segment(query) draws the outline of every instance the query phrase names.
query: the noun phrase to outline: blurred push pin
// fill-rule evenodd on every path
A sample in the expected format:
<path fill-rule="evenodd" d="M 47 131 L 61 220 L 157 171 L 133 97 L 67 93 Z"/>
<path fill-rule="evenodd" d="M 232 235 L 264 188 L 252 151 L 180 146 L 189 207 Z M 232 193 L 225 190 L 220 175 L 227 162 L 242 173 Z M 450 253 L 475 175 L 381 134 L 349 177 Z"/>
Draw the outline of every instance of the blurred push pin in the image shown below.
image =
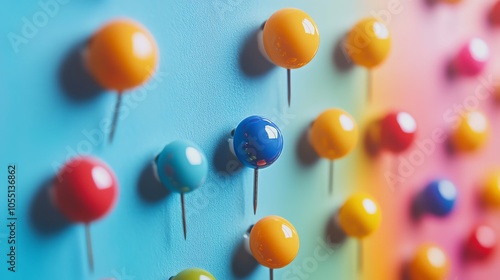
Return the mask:
<path fill-rule="evenodd" d="M 483 184 L 481 192 L 481 197 L 483 205 L 487 208 L 496 209 L 496 210 L 500 209 L 500 171 L 495 171 L 490 173 Z"/>
<path fill-rule="evenodd" d="M 419 247 L 411 260 L 409 264 L 408 270 L 409 274 L 411 280 L 441 280 L 445 279 L 449 276 L 450 266 L 450 261 L 448 255 L 439 247 L 435 245 L 430 244 L 426 244 Z"/>
<path fill-rule="evenodd" d="M 489 16 L 489 20 L 492 25 L 496 26 L 500 26 L 500 1 L 496 1 L 491 10 Z"/>
<path fill-rule="evenodd" d="M 86 65 L 90 73 L 97 81 L 104 88 L 117 91 L 118 97 L 114 112 L 111 130 L 108 141 L 112 142 L 117 124 L 122 99 L 122 95 L 126 90 L 130 90 L 143 84 L 149 80 L 155 71 L 158 63 L 158 52 L 155 40 L 145 27 L 134 21 L 129 19 L 118 19 L 108 23 L 95 33 L 89 41 L 85 54 Z"/>
<path fill-rule="evenodd" d="M 460 121 L 457 128 L 452 132 L 451 139 L 451 143 L 453 148 L 458 151 L 465 152 L 475 151 L 485 145 L 490 133 L 490 126 L 488 120 L 484 114 L 478 111 L 471 111 L 473 112 L 468 112 L 461 116 Z"/>
<path fill-rule="evenodd" d="M 298 254 L 300 243 L 298 234 L 295 228 L 290 222 L 279 216 L 268 216 L 258 221 L 251 230 L 249 240 L 251 253 L 257 261 L 257 262 L 270 269 L 270 280 L 273 280 L 273 270 L 285 267 L 293 261 Z"/>
<path fill-rule="evenodd" d="M 351 152 L 355 147 L 357 143 L 359 134 L 357 124 L 353 117 L 346 112 L 337 108 L 333 108 L 325 111 L 320 114 L 313 123 L 309 131 L 309 141 L 317 154 L 321 157 L 330 160 L 330 178 L 329 189 L 330 195 L 333 191 L 333 183 L 334 179 L 333 172 L 333 161 L 342 158 Z"/>
<path fill-rule="evenodd" d="M 362 272 L 363 252 L 362 240 L 376 231 L 380 226 L 382 218 L 382 214 L 379 206 L 375 200 L 367 194 L 361 193 L 356 193 L 348 198 L 340 208 L 336 218 L 337 219 L 337 223 L 346 235 L 358 239 L 358 267 L 360 272 Z"/>
<path fill-rule="evenodd" d="M 372 69 L 381 64 L 386 60 L 390 52 L 391 46 L 391 36 L 389 30 L 383 22 L 375 18 L 366 18 L 357 23 L 347 35 L 344 42 L 344 50 L 353 62 L 358 65 L 368 69 L 367 88 L 367 99 L 371 100 L 372 82 Z"/>
<path fill-rule="evenodd" d="M 443 179 L 439 179 L 430 182 L 423 191 L 418 198 L 420 210 L 424 211 L 435 216 L 442 217 L 449 215 L 452 211 L 456 203 L 457 197 L 457 188 L 451 181 Z"/>
<path fill-rule="evenodd" d="M 466 253 L 469 258 L 481 260 L 487 258 L 492 255 L 498 244 L 498 239 L 497 234 L 494 229 L 487 225 L 479 225 L 474 228 L 472 232 L 471 232 L 465 245 Z"/>
<path fill-rule="evenodd" d="M 117 199 L 118 193 L 118 183 L 112 170 L 103 162 L 98 159 L 91 157 L 79 157 L 71 160 L 62 167 L 54 181 L 51 191 L 51 197 L 52 201 L 62 214 L 71 221 L 77 223 L 84 223 L 85 227 L 88 257 L 90 271 L 93 271 L 94 267 L 90 228 L 90 223 L 99 219 L 106 215 L 113 207 Z"/>
<path fill-rule="evenodd" d="M 258 202 L 258 170 L 269 166 L 277 160 L 281 153 L 283 148 L 283 137 L 281 131 L 274 123 L 269 120 L 259 116 L 250 116 L 241 121 L 233 132 L 233 137 L 229 142 L 230 148 L 234 153 L 240 162 L 247 167 L 254 169 L 254 196 L 253 200 L 254 214 L 256 214 Z"/>
<path fill-rule="evenodd" d="M 262 36 L 259 36 L 261 53 L 274 64 L 287 69 L 288 101 L 288 106 L 290 106 L 291 100 L 291 69 L 301 68 L 310 62 L 316 54 L 319 47 L 320 39 L 318 29 L 314 21 L 308 14 L 301 10 L 293 8 L 285 8 L 274 13 L 264 24 L 262 30 Z"/>
<path fill-rule="evenodd" d="M 413 116 L 406 112 L 400 111 L 388 113 L 380 122 L 381 138 L 381 147 L 395 154 L 399 154 L 406 150 L 414 143 L 415 137 L 417 130 L 417 124 Z"/>
<path fill-rule="evenodd" d="M 458 74 L 471 77 L 476 76 L 484 69 L 486 64 L 490 58 L 490 51 L 489 47 L 486 42 L 481 39 L 477 38 L 473 38 L 462 47 L 459 52 L 456 56 L 452 63 L 452 71 L 454 71 L 454 74 Z"/>
<path fill-rule="evenodd" d="M 192 268 L 184 270 L 175 276 L 170 277 L 169 280 L 216 280 L 216 279 L 212 274 L 205 270 L 198 268 Z"/>
<path fill-rule="evenodd" d="M 172 192 L 180 193 L 181 201 L 182 216 L 184 237 L 186 240 L 187 234 L 184 195 L 199 188 L 205 181 L 208 171 L 208 164 L 205 156 L 198 146 L 188 141 L 179 140 L 168 143 L 155 159 L 156 171 L 159 178 L 160 182 Z"/>

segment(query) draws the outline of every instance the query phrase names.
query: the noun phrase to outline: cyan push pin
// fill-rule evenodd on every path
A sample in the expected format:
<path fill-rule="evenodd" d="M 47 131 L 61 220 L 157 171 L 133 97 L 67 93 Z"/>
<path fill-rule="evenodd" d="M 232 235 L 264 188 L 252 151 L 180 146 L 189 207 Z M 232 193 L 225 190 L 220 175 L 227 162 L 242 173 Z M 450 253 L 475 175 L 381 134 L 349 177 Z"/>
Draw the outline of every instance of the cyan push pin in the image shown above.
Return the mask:
<path fill-rule="evenodd" d="M 198 146 L 188 141 L 180 140 L 176 140 L 165 146 L 159 155 L 155 159 L 156 171 L 160 182 L 172 192 L 180 193 L 181 199 L 182 215 L 184 236 L 185 240 L 187 235 L 186 224 L 184 194 L 195 190 L 201 186 L 205 181 L 208 171 L 208 164 L 205 156 Z"/>

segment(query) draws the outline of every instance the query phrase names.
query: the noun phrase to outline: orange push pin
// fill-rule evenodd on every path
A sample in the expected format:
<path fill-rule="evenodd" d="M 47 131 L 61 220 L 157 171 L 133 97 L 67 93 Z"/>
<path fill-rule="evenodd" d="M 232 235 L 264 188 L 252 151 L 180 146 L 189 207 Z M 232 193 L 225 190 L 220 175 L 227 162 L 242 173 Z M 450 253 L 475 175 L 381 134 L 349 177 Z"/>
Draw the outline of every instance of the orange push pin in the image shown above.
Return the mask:
<path fill-rule="evenodd" d="M 249 239 L 250 249 L 253 256 L 263 266 L 270 268 L 270 280 L 273 280 L 273 270 L 284 267 L 291 263 L 294 260 L 298 253 L 300 244 L 299 237 L 294 227 L 290 222 L 279 216 L 268 216 L 258 221 L 251 230 Z"/>
<path fill-rule="evenodd" d="M 358 239 L 358 267 L 360 272 L 362 271 L 363 255 L 362 239 L 370 235 L 380 227 L 382 216 L 380 208 L 374 199 L 368 195 L 363 193 L 356 193 L 347 199 L 345 203 L 340 207 L 337 217 L 337 223 L 346 235 Z"/>
<path fill-rule="evenodd" d="M 359 135 L 357 124 L 353 117 L 343 110 L 336 108 L 332 108 L 321 113 L 316 119 L 312 125 L 309 132 L 309 140 L 316 153 L 321 157 L 330 160 L 330 178 L 329 189 L 330 195 L 333 191 L 333 161 L 342 158 L 351 152 L 355 147 L 358 141 Z"/>
<path fill-rule="evenodd" d="M 487 177 L 484 183 L 483 182 L 483 187 L 481 193 L 481 197 L 483 205 L 488 208 L 495 209 L 500 209 L 500 171 L 496 170 L 498 171 L 491 172 Z"/>
<path fill-rule="evenodd" d="M 119 111 L 121 104 L 123 91 L 132 89 L 141 85 L 148 81 L 156 69 L 158 61 L 158 51 L 156 43 L 154 39 L 147 29 L 138 23 L 129 19 L 120 19 L 109 22 L 105 25 L 93 35 L 88 44 L 85 54 L 86 65 L 90 73 L 97 81 L 104 88 L 117 91 L 118 97 L 114 112 L 111 130 L 108 141 L 112 142 L 117 124 Z"/>
<path fill-rule="evenodd" d="M 348 33 L 344 43 L 344 48 L 351 60 L 358 65 L 368 69 L 367 92 L 368 100 L 371 100 L 371 87 L 372 81 L 371 72 L 373 68 L 379 65 L 386 60 L 390 52 L 391 46 L 391 36 L 389 31 L 385 24 L 378 19 L 369 17 L 371 18 L 366 18 L 357 23 L 352 30 Z"/>
<path fill-rule="evenodd" d="M 288 106 L 290 106 L 291 100 L 291 69 L 301 68 L 310 62 L 314 57 L 319 47 L 320 38 L 317 26 L 313 19 L 309 15 L 303 11 L 295 8 L 285 8 L 274 13 L 264 24 L 260 43 L 261 53 L 276 65 L 287 69 L 288 101 Z"/>
<path fill-rule="evenodd" d="M 455 150 L 463 152 L 469 152 L 474 151 L 480 148 L 485 145 L 487 139 L 490 133 L 490 126 L 488 120 L 484 114 L 478 111 L 472 111 L 464 114 L 461 118 L 458 126 L 453 132 L 451 136 L 451 143 L 455 149 Z"/>
<path fill-rule="evenodd" d="M 411 280 L 440 280 L 447 279 L 449 273 L 450 267 L 450 263 L 449 258 L 445 252 L 439 247 L 435 245 L 431 244 L 425 244 L 418 248 L 415 254 L 409 264 L 408 270 L 409 274 Z"/>

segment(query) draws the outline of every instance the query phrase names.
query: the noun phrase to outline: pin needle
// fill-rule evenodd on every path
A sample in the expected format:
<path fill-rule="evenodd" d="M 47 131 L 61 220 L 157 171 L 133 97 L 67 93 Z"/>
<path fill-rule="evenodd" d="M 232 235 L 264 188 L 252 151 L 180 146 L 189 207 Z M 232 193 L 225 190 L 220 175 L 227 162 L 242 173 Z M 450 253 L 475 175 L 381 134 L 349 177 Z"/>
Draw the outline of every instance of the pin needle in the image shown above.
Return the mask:
<path fill-rule="evenodd" d="M 187 238 L 187 228 L 186 223 L 185 210 L 184 193 L 182 193 L 180 194 L 181 198 L 181 205 L 182 211 L 183 229 L 185 241 Z"/>
<path fill-rule="evenodd" d="M 256 214 L 258 203 L 258 170 L 256 167 L 254 170 L 254 196 L 253 201 L 254 211 L 254 215 Z"/>
<path fill-rule="evenodd" d="M 114 136 L 116 128 L 118 121 L 119 112 L 122 100 L 122 93 L 120 92 L 118 92 L 118 96 L 114 111 L 112 126 L 109 138 L 109 143 L 112 143 Z"/>
<path fill-rule="evenodd" d="M 292 106 L 291 105 L 291 69 L 287 69 L 287 76 L 288 92 L 288 107 Z"/>
<path fill-rule="evenodd" d="M 329 194 L 331 195 L 333 194 L 334 176 L 334 161 L 332 160 L 330 160 L 330 167 L 329 174 L 330 172 L 329 181 Z"/>
<path fill-rule="evenodd" d="M 93 253 L 91 235 L 90 230 L 90 226 L 87 222 L 87 224 L 85 224 L 85 231 L 87 247 L 88 259 L 90 271 L 93 272 L 94 270 L 94 264 Z"/>

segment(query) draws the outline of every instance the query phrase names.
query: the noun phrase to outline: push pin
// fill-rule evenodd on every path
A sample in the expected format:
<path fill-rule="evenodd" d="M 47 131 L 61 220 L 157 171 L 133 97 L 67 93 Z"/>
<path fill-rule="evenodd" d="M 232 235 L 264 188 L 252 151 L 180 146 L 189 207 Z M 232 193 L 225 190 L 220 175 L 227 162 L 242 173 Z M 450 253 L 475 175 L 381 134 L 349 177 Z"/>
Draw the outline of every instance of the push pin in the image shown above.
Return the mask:
<path fill-rule="evenodd" d="M 410 262 L 408 268 L 408 272 L 411 280 L 439 280 L 448 279 L 450 268 L 450 261 L 448 255 L 439 247 L 435 245 L 431 244 L 426 244 L 419 247 Z"/>
<path fill-rule="evenodd" d="M 500 171 L 494 171 L 489 174 L 486 179 L 482 186 L 481 195 L 482 203 L 486 209 L 487 208 L 499 210 L 500 208 Z"/>
<path fill-rule="evenodd" d="M 418 198 L 418 203 L 421 211 L 440 217 L 448 216 L 453 210 L 455 206 L 457 199 L 457 188 L 451 181 L 443 179 L 439 179 L 430 182 L 423 191 Z"/>
<path fill-rule="evenodd" d="M 212 274 L 205 270 L 198 268 L 192 268 L 184 270 L 175 276 L 170 277 L 169 280 L 216 280 L 216 279 Z"/>
<path fill-rule="evenodd" d="M 496 1 L 491 10 L 489 15 L 489 19 L 490 23 L 494 26 L 500 26 L 500 1 Z"/>
<path fill-rule="evenodd" d="M 124 91 L 130 90 L 143 84 L 149 80 L 156 69 L 158 61 L 158 51 L 156 43 L 154 39 L 147 29 L 138 23 L 129 19 L 119 19 L 108 23 L 93 35 L 88 44 L 85 53 L 86 66 L 91 74 L 97 81 L 103 87 L 117 92 L 118 97 L 113 116 L 111 131 L 109 137 L 109 141 L 112 142 L 117 125 L 122 98 Z"/>
<path fill-rule="evenodd" d="M 490 132 L 490 126 L 488 120 L 484 114 L 478 111 L 471 111 L 473 112 L 468 112 L 461 116 L 459 124 L 457 128 L 452 132 L 451 139 L 451 143 L 453 148 L 458 151 L 465 152 L 469 152 L 474 151 L 484 146 L 489 136 Z"/>
<path fill-rule="evenodd" d="M 310 62 L 316 54 L 319 47 L 320 39 L 319 33 L 316 24 L 308 14 L 301 10 L 293 8 L 285 8 L 274 13 L 263 25 L 260 38 L 260 49 L 264 57 L 268 58 L 273 64 L 287 69 L 288 106 L 290 106 L 291 100 L 291 69 L 301 68 Z"/>
<path fill-rule="evenodd" d="M 154 161 L 156 173 L 160 182 L 172 192 L 180 193 L 181 201 L 182 219 L 184 236 L 185 240 L 187 236 L 187 231 L 185 209 L 184 194 L 198 189 L 205 181 L 208 171 L 208 164 L 205 156 L 198 146 L 188 141 L 178 140 L 167 144 Z"/>
<path fill-rule="evenodd" d="M 359 134 L 357 125 L 353 117 L 346 112 L 337 108 L 333 108 L 325 111 L 320 114 L 313 123 L 309 131 L 309 141 L 317 154 L 321 157 L 330 160 L 330 178 L 329 189 L 330 195 L 333 191 L 334 172 L 333 169 L 334 161 L 343 157 L 350 153 L 355 147 L 358 140 Z"/>
<path fill-rule="evenodd" d="M 451 67 L 454 74 L 459 74 L 464 76 L 473 77 L 478 75 L 485 67 L 490 58 L 490 51 L 489 47 L 486 42 L 481 39 L 477 38 L 473 38 L 462 47 L 459 52 L 456 56 L 452 63 Z"/>
<path fill-rule="evenodd" d="M 466 253 L 469 258 L 474 259 L 480 260 L 485 259 L 492 255 L 496 248 L 498 244 L 498 239 L 497 235 L 495 231 L 492 227 L 483 224 L 475 227 L 470 234 L 465 244 L 466 248 Z"/>
<path fill-rule="evenodd" d="M 258 263 L 270 269 L 270 280 L 273 280 L 274 276 L 274 269 L 283 268 L 292 262 L 298 254 L 300 243 L 298 233 L 291 223 L 283 218 L 278 216 L 268 216 L 258 221 L 251 230 L 249 239 L 250 249 L 252 254 Z"/>
<path fill-rule="evenodd" d="M 234 153 L 240 162 L 247 167 L 254 169 L 254 195 L 253 202 L 254 214 L 256 214 L 258 202 L 258 170 L 269 166 L 277 160 L 281 153 L 283 148 L 283 137 L 281 131 L 274 123 L 269 120 L 259 116 L 250 116 L 240 122 L 236 128 L 232 133 L 232 138 L 229 142 L 230 148 Z"/>
<path fill-rule="evenodd" d="M 72 222 L 85 224 L 85 228 L 89 266 L 91 273 L 94 269 L 94 264 L 90 228 L 90 223 L 99 219 L 106 215 L 113 208 L 118 196 L 118 183 L 112 170 L 103 162 L 95 158 L 89 157 L 77 157 L 66 163 L 59 172 L 54 181 L 51 191 L 51 197 L 52 201 L 62 214 Z"/>
<path fill-rule="evenodd" d="M 358 268 L 360 273 L 362 272 L 363 252 L 362 240 L 372 234 L 380 227 L 382 216 L 380 208 L 373 198 L 363 193 L 356 193 L 346 200 L 339 210 L 336 217 L 337 223 L 346 235 L 358 239 Z"/>
<path fill-rule="evenodd" d="M 366 18 L 357 23 L 352 30 L 348 33 L 344 43 L 344 48 L 353 63 L 368 69 L 367 88 L 367 99 L 371 100 L 372 82 L 372 69 L 379 65 L 386 60 L 390 52 L 391 46 L 391 36 L 389 31 L 385 24 L 379 20 L 371 17 L 370 18 Z"/>

